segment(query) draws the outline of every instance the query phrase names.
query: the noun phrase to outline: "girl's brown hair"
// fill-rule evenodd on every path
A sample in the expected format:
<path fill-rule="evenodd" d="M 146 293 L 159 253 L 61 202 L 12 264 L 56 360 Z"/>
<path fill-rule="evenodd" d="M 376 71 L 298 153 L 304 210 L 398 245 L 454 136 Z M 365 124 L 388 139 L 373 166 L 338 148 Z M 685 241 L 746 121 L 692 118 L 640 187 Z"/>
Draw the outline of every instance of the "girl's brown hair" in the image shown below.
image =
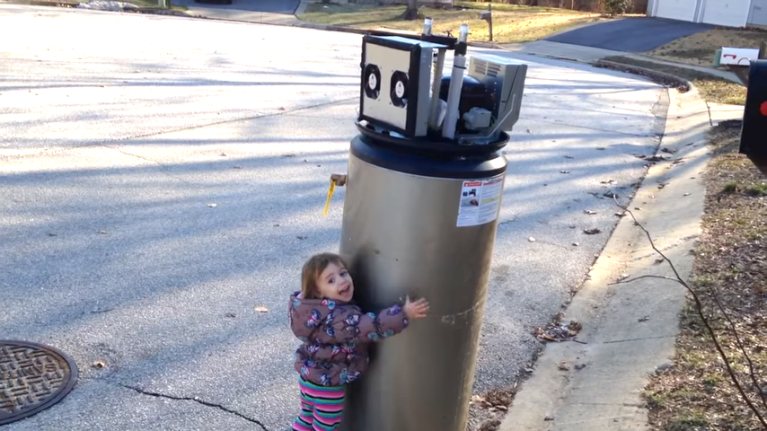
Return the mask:
<path fill-rule="evenodd" d="M 307 299 L 319 299 L 319 291 L 317 285 L 317 280 L 324 270 L 331 264 L 335 264 L 347 269 L 348 267 L 343 259 L 339 255 L 332 253 L 322 253 L 313 256 L 304 264 L 302 272 L 302 279 L 301 288 L 302 298 Z"/>

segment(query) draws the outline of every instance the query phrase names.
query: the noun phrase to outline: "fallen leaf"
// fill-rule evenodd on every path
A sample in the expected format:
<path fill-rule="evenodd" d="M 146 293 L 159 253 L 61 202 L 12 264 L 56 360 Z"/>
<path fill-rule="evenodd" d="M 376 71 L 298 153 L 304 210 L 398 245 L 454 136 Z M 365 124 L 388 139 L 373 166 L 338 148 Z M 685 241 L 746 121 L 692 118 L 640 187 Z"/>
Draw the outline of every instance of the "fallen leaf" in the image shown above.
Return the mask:
<path fill-rule="evenodd" d="M 209 203 L 207 206 L 207 207 L 212 208 L 218 207 L 217 206 L 217 204 L 213 203 Z"/>
<path fill-rule="evenodd" d="M 669 148 L 664 148 L 660 151 L 670 154 L 673 154 L 677 152 L 679 150 L 673 150 Z"/>
<path fill-rule="evenodd" d="M 482 396 L 478 395 L 473 395 L 471 398 L 470 403 L 476 404 L 477 403 L 481 403 L 485 402 L 485 400 Z"/>
<path fill-rule="evenodd" d="M 105 368 L 106 364 L 104 361 L 98 360 L 96 361 L 94 361 L 92 365 L 93 368 L 98 368 L 100 369 Z"/>
<path fill-rule="evenodd" d="M 564 158 L 569 159 L 574 159 L 574 157 L 569 155 L 565 155 Z"/>
<path fill-rule="evenodd" d="M 566 170 L 561 170 L 560 173 L 564 174 L 568 174 L 571 172 Z"/>
<path fill-rule="evenodd" d="M 236 316 L 236 314 L 232 312 L 227 312 L 225 316 L 228 318 L 235 318 Z"/>
<path fill-rule="evenodd" d="M 99 234 L 106 235 L 107 233 L 107 231 L 102 229 L 99 229 L 98 232 Z"/>
<path fill-rule="evenodd" d="M 559 370 L 562 371 L 569 371 L 570 369 L 569 365 L 565 362 L 561 362 L 558 367 Z"/>
<path fill-rule="evenodd" d="M 233 166 L 233 169 L 242 169 L 242 166 L 240 165 L 237 165 Z"/>
<path fill-rule="evenodd" d="M 227 154 L 222 152 L 220 155 L 220 156 L 225 157 L 227 157 Z"/>
<path fill-rule="evenodd" d="M 296 238 L 300 240 L 304 240 L 307 239 L 307 236 L 297 236 Z"/>
<path fill-rule="evenodd" d="M 650 320 L 650 317 L 649 316 L 645 316 L 643 317 L 639 319 L 638 318 L 638 322 L 646 322 Z"/>
<path fill-rule="evenodd" d="M 590 229 L 584 229 L 583 232 L 588 235 L 593 235 L 601 233 L 601 230 L 598 228 L 594 228 Z"/>
<path fill-rule="evenodd" d="M 594 211 L 590 210 L 584 210 L 584 213 L 589 215 L 593 215 L 598 214 Z"/>
<path fill-rule="evenodd" d="M 533 237 L 529 237 L 528 240 L 530 242 L 536 242 L 536 239 Z"/>
<path fill-rule="evenodd" d="M 573 246 L 577 247 L 578 245 L 579 247 L 579 243 L 577 242 L 573 242 L 572 245 Z"/>
<path fill-rule="evenodd" d="M 266 313 L 268 312 L 268 308 L 261 306 L 257 306 L 259 307 L 255 307 L 255 312 L 260 313 Z"/>

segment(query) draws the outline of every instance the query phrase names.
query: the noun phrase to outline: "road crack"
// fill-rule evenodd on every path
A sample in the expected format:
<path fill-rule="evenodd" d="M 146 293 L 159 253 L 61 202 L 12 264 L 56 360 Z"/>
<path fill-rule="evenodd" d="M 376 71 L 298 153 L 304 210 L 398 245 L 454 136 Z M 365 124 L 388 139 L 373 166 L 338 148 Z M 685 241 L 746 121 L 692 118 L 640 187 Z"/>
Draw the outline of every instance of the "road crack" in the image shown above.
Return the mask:
<path fill-rule="evenodd" d="M 265 431 L 269 431 L 264 424 L 257 420 L 244 415 L 234 410 L 232 410 L 222 405 L 203 400 L 198 397 L 180 397 L 148 391 L 137 387 L 121 384 L 118 385 L 121 387 L 132 390 L 140 394 L 160 398 L 164 398 L 179 401 L 191 401 L 209 407 L 216 408 L 227 413 L 232 414 L 250 422 L 258 425 Z"/>

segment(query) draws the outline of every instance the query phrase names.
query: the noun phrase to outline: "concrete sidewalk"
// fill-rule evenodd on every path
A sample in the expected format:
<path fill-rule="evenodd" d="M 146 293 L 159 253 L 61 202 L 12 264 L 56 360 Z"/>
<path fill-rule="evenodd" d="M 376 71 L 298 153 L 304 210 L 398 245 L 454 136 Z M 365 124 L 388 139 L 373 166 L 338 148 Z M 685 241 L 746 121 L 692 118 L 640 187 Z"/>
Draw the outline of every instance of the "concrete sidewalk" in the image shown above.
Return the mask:
<path fill-rule="evenodd" d="M 523 383 L 500 429 L 504 431 L 550 431 L 648 430 L 647 411 L 641 395 L 650 375 L 672 359 L 678 328 L 678 315 L 685 303 L 686 290 L 678 283 L 650 278 L 633 279 L 646 276 L 674 277 L 668 263 L 658 263 L 659 255 L 653 251 L 647 237 L 627 214 L 622 219 L 591 271 L 589 279 L 573 299 L 562 322 L 576 320 L 584 326 L 576 342 L 549 343 L 539 360 L 530 379 Z M 665 132 L 660 148 L 667 159 L 652 166 L 629 206 L 639 221 L 651 234 L 656 246 L 673 262 L 681 277 L 688 278 L 695 258 L 690 253 L 700 232 L 700 222 L 704 206 L 705 188 L 702 176 L 709 158 L 706 135 L 713 123 L 709 108 L 694 89 L 682 95 L 672 90 Z M 730 107 L 716 107 L 716 121 L 742 117 L 742 112 Z M 619 280 L 626 280 L 625 284 L 614 284 Z"/>

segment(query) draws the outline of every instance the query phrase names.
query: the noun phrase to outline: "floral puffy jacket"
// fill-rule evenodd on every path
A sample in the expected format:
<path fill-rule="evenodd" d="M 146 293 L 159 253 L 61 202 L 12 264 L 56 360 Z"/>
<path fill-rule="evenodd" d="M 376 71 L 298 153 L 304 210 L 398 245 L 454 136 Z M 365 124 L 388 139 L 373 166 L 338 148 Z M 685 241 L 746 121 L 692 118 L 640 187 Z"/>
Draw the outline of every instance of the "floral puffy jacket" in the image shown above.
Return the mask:
<path fill-rule="evenodd" d="M 302 299 L 299 291 L 290 296 L 289 315 L 291 328 L 302 344 L 296 351 L 295 368 L 303 378 L 318 385 L 329 386 L 340 386 L 358 379 L 367 368 L 369 359 L 368 354 L 368 343 L 378 341 L 398 333 L 405 329 L 409 323 L 404 311 L 400 305 L 395 305 L 378 313 L 364 313 L 356 304 L 324 299 Z"/>

